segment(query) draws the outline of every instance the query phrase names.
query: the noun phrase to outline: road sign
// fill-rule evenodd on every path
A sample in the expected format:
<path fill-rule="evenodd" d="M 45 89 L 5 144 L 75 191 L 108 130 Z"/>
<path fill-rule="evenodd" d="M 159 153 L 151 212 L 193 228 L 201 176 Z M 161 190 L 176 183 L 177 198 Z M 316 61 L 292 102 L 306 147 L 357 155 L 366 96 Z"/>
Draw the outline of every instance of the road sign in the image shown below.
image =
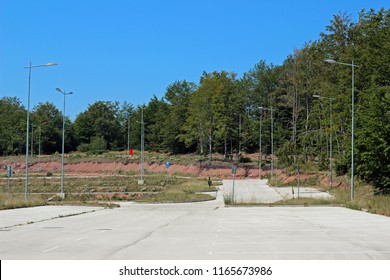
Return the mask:
<path fill-rule="evenodd" d="M 12 166 L 10 165 L 7 166 L 7 171 L 8 177 L 11 177 L 12 175 L 12 171 L 13 173 L 12 168 Z"/>
<path fill-rule="evenodd" d="M 10 179 L 12 175 L 12 166 L 10 165 L 7 166 L 8 180 L 8 193 L 10 193 Z"/>
<path fill-rule="evenodd" d="M 235 165 L 233 165 L 232 168 L 232 174 L 236 174 L 237 170 L 237 166 Z"/>
<path fill-rule="evenodd" d="M 166 163 L 166 168 L 168 169 L 171 165 L 171 164 L 168 160 Z"/>

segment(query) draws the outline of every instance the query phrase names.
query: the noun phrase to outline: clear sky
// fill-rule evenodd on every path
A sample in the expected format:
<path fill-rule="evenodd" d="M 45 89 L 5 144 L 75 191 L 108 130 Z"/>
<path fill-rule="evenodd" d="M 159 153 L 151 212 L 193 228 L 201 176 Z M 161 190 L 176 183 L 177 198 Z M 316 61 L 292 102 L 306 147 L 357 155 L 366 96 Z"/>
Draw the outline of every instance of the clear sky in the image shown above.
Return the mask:
<path fill-rule="evenodd" d="M 73 91 L 74 95 L 67 97 L 66 114 L 73 119 L 97 100 L 128 102 L 137 105 L 148 102 L 154 94 L 159 98 L 164 97 L 166 86 L 178 80 L 198 82 L 203 71 L 209 72 L 222 70 L 235 72 L 240 77 L 262 59 L 277 65 L 282 64 L 285 58 L 296 48 L 301 48 L 305 42 L 317 40 L 335 14 L 346 11 L 356 21 L 360 10 L 373 8 L 377 10 L 382 7 L 389 9 L 390 1 L 360 0 L 304 0 L 300 1 L 258 0 L 109 0 L 0 0 L 0 96 L 17 96 L 27 108 L 28 69 L 24 69 L 31 61 L 34 66 L 54 61 L 58 66 L 32 69 L 31 92 L 31 109 L 40 102 L 52 102 L 62 111 L 63 96 L 54 89 L 58 87 L 65 91 Z"/>

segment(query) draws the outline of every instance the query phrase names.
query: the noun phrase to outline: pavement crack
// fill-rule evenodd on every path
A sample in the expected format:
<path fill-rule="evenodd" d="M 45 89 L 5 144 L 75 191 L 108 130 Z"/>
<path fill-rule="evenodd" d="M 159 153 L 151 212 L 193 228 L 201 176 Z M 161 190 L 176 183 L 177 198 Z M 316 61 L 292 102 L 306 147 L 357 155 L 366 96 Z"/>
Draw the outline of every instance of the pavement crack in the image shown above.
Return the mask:
<path fill-rule="evenodd" d="M 116 250 L 109 254 L 108 257 L 109 258 L 114 255 L 131 247 L 137 244 L 146 239 L 158 231 L 163 229 L 181 219 L 185 216 L 186 216 L 190 213 L 186 213 L 160 226 L 149 232 L 148 232 L 141 237 L 131 243 Z"/>

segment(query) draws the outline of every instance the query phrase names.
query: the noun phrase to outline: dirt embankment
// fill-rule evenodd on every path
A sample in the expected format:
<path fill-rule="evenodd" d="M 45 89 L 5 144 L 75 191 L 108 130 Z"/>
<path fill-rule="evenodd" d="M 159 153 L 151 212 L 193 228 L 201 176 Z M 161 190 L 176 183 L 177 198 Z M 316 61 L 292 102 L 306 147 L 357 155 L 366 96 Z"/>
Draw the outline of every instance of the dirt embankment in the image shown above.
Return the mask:
<path fill-rule="evenodd" d="M 141 167 L 139 163 L 107 162 L 79 162 L 75 163 L 65 163 L 65 172 L 68 174 L 122 174 L 139 174 Z M 231 166 L 228 164 L 187 164 L 189 165 L 172 164 L 168 169 L 168 174 L 186 174 L 204 177 L 215 177 L 228 178 L 232 176 Z M 44 174 L 48 172 L 56 173 L 61 172 L 61 162 L 36 162 L 34 163 L 30 163 L 29 172 L 34 173 L 38 173 L 38 170 Z M 241 178 L 258 178 L 259 176 L 264 176 L 266 172 L 264 171 L 259 172 L 258 167 L 247 165 L 240 165 L 237 170 L 236 177 Z M 146 173 L 162 173 L 166 172 L 166 168 L 165 164 L 161 164 L 153 163 L 154 164 L 144 163 L 144 169 Z M 12 163 L 14 174 L 20 174 L 25 172 L 25 164 L 21 163 Z M 4 162 L 0 162 L 0 169 L 2 172 L 6 172 L 8 162 L 2 161 Z"/>
<path fill-rule="evenodd" d="M 140 163 L 106 162 L 77 162 L 75 163 L 65 163 L 65 170 L 66 174 L 81 175 L 102 175 L 125 174 L 140 174 Z M 208 164 L 204 162 L 203 163 L 182 165 L 180 164 L 172 164 L 168 169 L 168 174 L 192 175 L 205 178 L 210 177 L 226 178 L 227 179 L 232 178 L 232 172 L 231 165 L 227 163 L 219 163 Z M 29 172 L 37 174 L 39 169 L 41 174 L 45 174 L 49 172 L 54 173 L 61 173 L 61 162 L 56 162 L 48 161 L 46 162 L 40 162 L 30 163 Z M 257 166 L 241 164 L 237 167 L 236 179 L 265 177 L 269 171 L 261 170 L 260 172 Z M 16 163 L 10 163 L 4 160 L 0 162 L 0 172 L 5 174 L 7 169 L 7 165 L 11 164 L 15 175 L 21 175 L 25 173 L 25 164 L 20 162 Z M 325 186 L 329 185 L 329 176 L 315 173 L 300 174 L 300 181 L 309 180 L 312 178 L 317 178 L 321 185 Z M 162 173 L 166 172 L 166 168 L 165 164 L 161 164 L 153 163 L 154 164 L 145 163 L 144 166 L 145 173 Z M 282 170 L 276 169 L 274 172 L 284 184 L 292 183 L 298 179 L 296 175 L 289 176 Z M 348 188 L 347 184 L 334 178 L 333 183 L 333 187 L 338 188 Z"/>

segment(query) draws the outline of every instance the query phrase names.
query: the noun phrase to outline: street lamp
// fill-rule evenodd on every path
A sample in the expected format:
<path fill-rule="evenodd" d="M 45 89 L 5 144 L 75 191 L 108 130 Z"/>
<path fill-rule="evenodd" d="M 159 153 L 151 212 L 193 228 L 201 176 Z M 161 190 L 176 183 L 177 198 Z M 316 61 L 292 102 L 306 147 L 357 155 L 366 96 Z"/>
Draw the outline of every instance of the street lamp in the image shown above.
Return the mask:
<path fill-rule="evenodd" d="M 262 107 L 258 107 L 258 108 L 263 110 L 267 110 L 271 112 L 271 174 L 273 177 L 274 169 L 274 134 L 273 117 L 273 113 L 274 109 L 272 107 L 268 108 Z"/>
<path fill-rule="evenodd" d="M 332 128 L 333 124 L 332 115 L 332 100 L 335 100 L 335 98 L 327 97 L 323 97 L 319 95 L 314 95 L 312 96 L 319 99 L 323 98 L 328 99 L 330 103 L 330 160 L 329 158 L 330 164 L 330 192 L 332 189 L 332 157 L 333 159 L 332 152 Z"/>
<path fill-rule="evenodd" d="M 259 126 L 259 160 L 259 179 L 261 179 L 261 175 L 260 174 L 262 167 L 262 113 L 263 107 L 258 107 L 259 111 L 260 109 Z"/>
<path fill-rule="evenodd" d="M 29 199 L 28 198 L 28 171 L 28 164 L 29 144 L 29 125 L 30 105 L 30 99 L 31 79 L 31 73 L 32 68 L 44 67 L 55 66 L 59 64 L 53 63 L 49 63 L 41 65 L 34 65 L 34 67 L 30 61 L 30 65 L 23 68 L 27 68 L 29 69 L 28 88 L 28 100 L 27 115 L 26 134 L 26 171 L 25 190 L 25 200 Z"/>
<path fill-rule="evenodd" d="M 127 139 L 127 151 L 129 154 L 130 150 L 130 112 L 128 115 L 128 121 L 127 119 L 128 124 L 128 128 Z"/>
<path fill-rule="evenodd" d="M 61 193 L 64 194 L 64 146 L 65 128 L 65 96 L 73 94 L 73 92 L 65 92 L 60 89 L 61 88 L 56 88 L 56 90 L 62 94 L 63 94 L 64 98 L 63 107 L 63 118 L 62 137 L 62 168 L 61 187 Z"/>
<path fill-rule="evenodd" d="M 353 59 L 351 64 L 347 63 L 338 62 L 332 59 L 326 59 L 325 62 L 333 64 L 338 64 L 348 66 L 352 68 L 352 109 L 351 107 L 352 113 L 351 111 L 352 118 L 351 127 L 352 125 L 351 132 L 351 160 L 351 199 L 354 199 L 354 68 L 360 66 L 355 65 Z"/>
<path fill-rule="evenodd" d="M 143 111 L 143 107 L 142 105 L 141 112 L 141 122 L 136 121 L 141 124 L 141 178 L 138 182 L 139 185 L 143 185 L 144 183 L 144 124 Z"/>
<path fill-rule="evenodd" d="M 141 121 L 141 177 L 142 185 L 144 182 L 144 123 L 143 112 L 143 108 L 142 106 Z"/>

